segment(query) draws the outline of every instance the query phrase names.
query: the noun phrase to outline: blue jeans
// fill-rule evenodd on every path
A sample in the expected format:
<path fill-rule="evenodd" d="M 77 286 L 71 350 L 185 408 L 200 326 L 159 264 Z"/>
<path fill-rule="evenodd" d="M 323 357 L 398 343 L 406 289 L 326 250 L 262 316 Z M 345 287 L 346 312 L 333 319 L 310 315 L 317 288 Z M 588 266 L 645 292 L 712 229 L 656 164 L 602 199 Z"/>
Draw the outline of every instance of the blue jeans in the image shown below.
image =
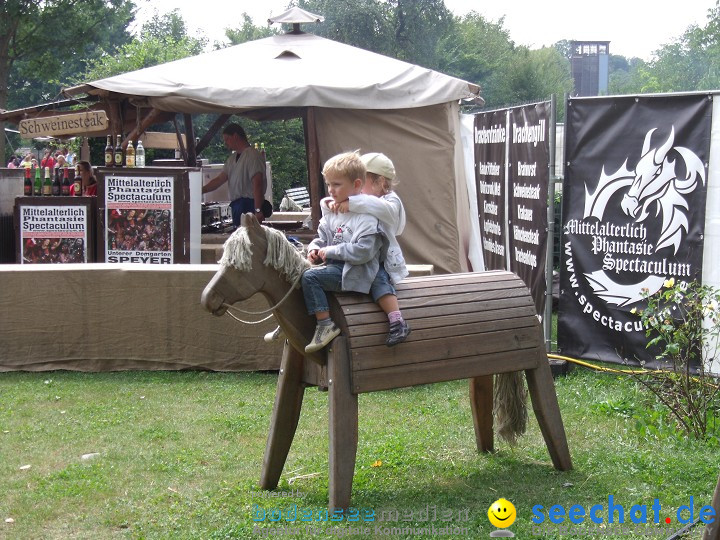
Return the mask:
<path fill-rule="evenodd" d="M 241 215 L 245 213 L 255 213 L 255 204 L 253 198 L 241 197 L 231 202 L 230 204 L 232 215 L 233 224 L 235 228 L 239 228 L 241 221 Z"/>
<path fill-rule="evenodd" d="M 377 274 L 371 286 L 370 293 L 374 302 L 377 302 L 379 298 L 389 294 L 396 295 L 396 291 L 393 286 L 389 275 L 385 269 L 383 263 L 381 263 Z"/>
<path fill-rule="evenodd" d="M 330 311 L 325 291 L 336 292 L 342 292 L 342 273 L 344 266 L 344 261 L 331 261 L 325 267 L 311 268 L 302 275 L 302 288 L 306 306 L 310 315 L 324 311 Z M 392 285 L 389 277 L 382 264 L 371 286 L 370 293 L 375 303 L 380 298 L 388 294 L 396 295 L 396 291 Z"/>
<path fill-rule="evenodd" d="M 316 268 L 310 268 L 302 275 L 302 289 L 307 310 L 311 316 L 318 312 L 329 311 L 328 300 L 325 291 L 338 292 L 342 291 L 342 273 L 344 265 L 344 261 L 339 261 L 335 263 L 328 263 L 327 266 Z"/>

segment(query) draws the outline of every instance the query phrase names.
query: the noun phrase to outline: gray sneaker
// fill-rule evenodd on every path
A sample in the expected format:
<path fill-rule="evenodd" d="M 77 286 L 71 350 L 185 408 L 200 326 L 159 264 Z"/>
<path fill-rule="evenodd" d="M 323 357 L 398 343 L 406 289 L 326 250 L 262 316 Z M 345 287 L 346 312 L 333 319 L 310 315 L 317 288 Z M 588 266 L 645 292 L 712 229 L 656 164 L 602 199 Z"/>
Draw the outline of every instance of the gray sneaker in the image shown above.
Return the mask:
<path fill-rule="evenodd" d="M 279 325 L 276 329 L 271 332 L 265 334 L 264 337 L 264 341 L 268 343 L 271 343 L 280 339 L 280 337 L 284 335 L 283 331 Z"/>
<path fill-rule="evenodd" d="M 318 325 L 316 326 L 314 335 L 310 343 L 305 348 L 305 353 L 312 353 L 320 350 L 327 346 L 334 338 L 338 336 L 341 332 L 334 322 L 331 325 L 323 326 Z"/>
<path fill-rule="evenodd" d="M 389 348 L 404 341 L 410 333 L 411 331 L 409 324 L 404 320 L 400 321 L 397 321 L 390 324 L 389 332 L 386 340 L 386 344 Z"/>

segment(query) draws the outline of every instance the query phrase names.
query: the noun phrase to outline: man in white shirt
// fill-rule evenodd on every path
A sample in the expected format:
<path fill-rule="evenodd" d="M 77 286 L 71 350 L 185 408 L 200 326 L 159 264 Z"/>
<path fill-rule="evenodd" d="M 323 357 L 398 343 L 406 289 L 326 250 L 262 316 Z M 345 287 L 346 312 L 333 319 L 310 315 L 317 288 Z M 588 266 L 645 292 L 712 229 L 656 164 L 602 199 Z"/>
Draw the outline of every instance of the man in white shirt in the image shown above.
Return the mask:
<path fill-rule="evenodd" d="M 253 213 L 260 223 L 267 217 L 263 214 L 264 195 L 267 185 L 265 170 L 265 163 L 260 153 L 253 148 L 248 141 L 245 131 L 239 124 L 233 123 L 225 127 L 223 131 L 223 138 L 226 146 L 233 152 L 228 158 L 220 174 L 203 186 L 202 193 L 213 191 L 228 181 L 233 223 L 236 228 L 240 226 L 240 216 L 245 213 Z"/>

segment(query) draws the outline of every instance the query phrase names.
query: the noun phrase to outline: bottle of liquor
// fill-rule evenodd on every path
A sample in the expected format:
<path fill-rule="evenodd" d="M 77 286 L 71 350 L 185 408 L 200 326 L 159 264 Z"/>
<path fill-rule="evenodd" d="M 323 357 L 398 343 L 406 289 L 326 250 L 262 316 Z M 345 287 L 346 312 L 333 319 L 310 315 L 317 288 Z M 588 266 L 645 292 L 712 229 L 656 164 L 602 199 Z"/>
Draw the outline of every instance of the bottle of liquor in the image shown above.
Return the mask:
<path fill-rule="evenodd" d="M 35 167 L 35 176 L 33 192 L 33 196 L 42 196 L 42 180 L 41 176 L 40 167 Z"/>
<path fill-rule="evenodd" d="M 104 152 L 105 154 L 105 167 L 112 167 L 114 164 L 114 150 L 112 144 L 112 135 L 107 135 L 106 147 Z"/>
<path fill-rule="evenodd" d="M 140 139 L 138 141 L 137 147 L 135 151 L 135 163 L 136 167 L 145 167 L 145 150 Z"/>
<path fill-rule="evenodd" d="M 130 140 L 127 145 L 125 153 L 126 161 L 125 163 L 127 167 L 135 167 L 135 150 L 132 143 L 132 140 Z"/>
<path fill-rule="evenodd" d="M 61 169 L 59 166 L 54 169 L 54 177 L 51 188 L 53 196 L 59 196 L 62 194 Z"/>
<path fill-rule="evenodd" d="M 114 150 L 114 166 L 119 167 L 123 167 L 123 152 L 121 144 L 121 135 L 116 135 L 116 144 Z"/>
<path fill-rule="evenodd" d="M 82 190 L 82 176 L 80 175 L 79 164 L 76 168 L 76 174 L 74 180 L 74 187 L 73 191 L 75 196 L 81 196 L 83 195 Z"/>
<path fill-rule="evenodd" d="M 266 161 L 266 152 L 264 143 L 261 143 L 260 148 L 260 152 L 264 161 Z"/>
<path fill-rule="evenodd" d="M 69 196 L 70 192 L 71 184 L 69 178 L 69 167 L 64 167 L 63 170 L 62 195 L 65 196 Z"/>
<path fill-rule="evenodd" d="M 24 188 L 24 196 L 33 196 L 33 185 L 31 177 L 31 169 L 26 167 L 25 169 Z"/>
<path fill-rule="evenodd" d="M 50 169 L 49 167 L 45 167 L 45 177 L 42 188 L 42 196 L 52 196 L 52 183 Z"/>

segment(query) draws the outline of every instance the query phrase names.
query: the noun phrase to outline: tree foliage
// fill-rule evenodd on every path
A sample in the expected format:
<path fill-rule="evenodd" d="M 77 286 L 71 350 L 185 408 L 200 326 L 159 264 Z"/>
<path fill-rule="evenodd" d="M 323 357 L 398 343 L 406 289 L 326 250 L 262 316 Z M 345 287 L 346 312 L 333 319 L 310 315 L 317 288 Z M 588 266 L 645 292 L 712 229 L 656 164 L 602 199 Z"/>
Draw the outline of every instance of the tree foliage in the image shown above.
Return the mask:
<path fill-rule="evenodd" d="M 199 54 L 204 51 L 208 39 L 202 36 L 194 37 L 188 35 L 187 26 L 178 8 L 168 13 L 160 15 L 156 12 L 154 16 L 142 26 L 139 37 L 134 38 L 114 52 L 107 51 L 88 62 L 87 70 L 75 79 L 79 82 L 97 80 L 119 74 L 137 70 Z"/>
<path fill-rule="evenodd" d="M 627 67 L 611 63 L 609 92 L 627 94 L 711 90 L 720 88 L 720 3 L 716 2 L 716 6 L 708 11 L 706 26 L 691 25 L 681 36 L 657 49 L 652 60 L 648 63 L 638 59 L 630 59 Z"/>
<path fill-rule="evenodd" d="M 309 29 L 312 33 L 350 45 L 430 68 L 437 68 L 439 64 L 437 42 L 453 29 L 454 19 L 442 0 L 297 0 L 298 7 L 324 16 L 325 21 Z"/>
<path fill-rule="evenodd" d="M 0 3 L 0 107 L 11 108 L 33 105 L 54 99 L 59 93 L 60 86 L 66 83 L 76 74 L 82 72 L 89 61 L 102 49 L 111 53 L 129 40 L 128 26 L 134 18 L 135 3 L 125 0 L 8 0 Z"/>
<path fill-rule="evenodd" d="M 243 13 L 242 16 L 243 23 L 240 27 L 235 29 L 231 28 L 225 28 L 225 34 L 231 45 L 235 45 L 251 41 L 268 37 L 280 33 L 276 30 L 269 27 L 258 27 L 254 25 L 252 20 L 247 13 Z M 216 48 L 221 48 L 221 44 L 217 43 L 215 45 Z"/>
<path fill-rule="evenodd" d="M 554 93 L 559 96 L 573 89 L 569 62 L 558 47 L 547 47 L 537 50 L 531 50 L 523 46 L 516 46 L 509 36 L 508 30 L 504 28 L 504 18 L 492 22 L 474 11 L 464 17 L 456 20 L 453 32 L 445 36 L 439 44 L 442 58 L 441 71 L 480 84 L 487 108 L 548 99 Z"/>
<path fill-rule="evenodd" d="M 54 100 L 59 94 L 60 88 L 77 74 L 83 72 L 88 62 L 97 55 L 99 50 L 114 52 L 116 48 L 129 40 L 130 35 L 127 29 L 134 18 L 135 4 L 129 0 L 1 0 L 0 5 L 0 109 L 11 109 L 34 105 Z M 0 136 L 0 157 L 5 155 L 5 138 Z M 0 121 L 0 131 L 5 126 Z"/>
<path fill-rule="evenodd" d="M 304 30 L 344 43 L 434 69 L 480 85 L 487 107 L 493 108 L 546 99 L 553 93 L 559 97 L 572 90 L 569 39 L 560 40 L 552 46 L 533 50 L 512 41 L 503 18 L 493 21 L 474 11 L 462 17 L 453 17 L 442 0 L 287 0 L 291 4 L 324 16 L 324 23 L 305 26 Z M 211 47 L 204 35 L 191 36 L 178 9 L 152 17 L 133 38 L 128 29 L 136 9 L 132 0 L 0 0 L 0 108 L 16 108 L 50 101 L 57 97 L 62 86 L 106 77 L 194 55 Z M 674 41 L 659 48 L 650 62 L 614 55 L 610 59 L 609 93 L 620 94 L 717 89 L 720 84 L 720 4 L 715 3 L 704 26 L 691 26 Z M 284 122 L 249 123 L 248 131 L 264 139 L 271 148 L 282 149 L 302 138 L 301 122 L 296 120 Z M 275 35 L 279 30 L 262 25 L 256 26 L 245 12 L 238 27 L 225 29 L 227 42 L 211 44 L 214 49 Z M 281 165 L 275 161 L 278 175 L 286 175 L 289 183 L 305 173 L 298 164 Z M 219 160 L 226 152 L 219 136 L 205 154 Z M 212 118 L 200 114 L 194 123 L 198 134 L 211 124 Z M 4 149 L 4 139 L 0 139 L 0 156 Z M 301 159 L 303 144 L 299 154 L 291 159 Z"/>

